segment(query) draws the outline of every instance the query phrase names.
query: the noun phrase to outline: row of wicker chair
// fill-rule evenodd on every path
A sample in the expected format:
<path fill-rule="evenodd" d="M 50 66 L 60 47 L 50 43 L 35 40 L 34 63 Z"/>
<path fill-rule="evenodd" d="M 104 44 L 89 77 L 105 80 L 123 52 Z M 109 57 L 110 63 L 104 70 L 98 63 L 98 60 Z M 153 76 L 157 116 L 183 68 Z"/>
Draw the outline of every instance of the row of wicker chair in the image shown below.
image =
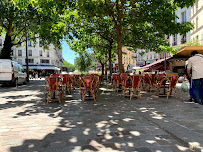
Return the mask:
<path fill-rule="evenodd" d="M 164 74 L 154 74 L 148 75 L 150 74 L 140 75 L 129 75 L 128 73 L 124 73 L 122 74 L 114 74 L 112 77 L 112 88 L 116 91 L 122 90 L 122 96 L 126 97 L 126 90 L 129 90 L 130 101 L 131 100 L 136 90 L 137 92 L 136 96 L 139 96 L 141 99 L 141 96 L 140 91 L 142 87 L 145 91 L 149 90 L 150 92 L 153 90 L 157 90 L 158 97 L 159 96 L 161 96 L 160 92 L 161 90 L 161 88 L 168 89 L 168 93 L 166 94 L 167 98 L 171 95 L 173 90 L 174 90 L 177 98 L 176 88 L 176 84 L 178 80 L 178 76 L 176 75 L 171 75 L 167 76 Z"/>
<path fill-rule="evenodd" d="M 47 103 L 51 100 L 58 100 L 60 104 L 62 99 L 63 101 L 63 92 L 66 91 L 70 94 L 71 94 L 71 89 L 75 89 L 75 87 L 80 87 L 80 90 L 81 100 L 84 101 L 87 93 L 96 101 L 98 89 L 98 85 L 103 82 L 103 76 L 99 76 L 96 74 L 91 74 L 83 76 L 66 74 L 54 74 L 49 77 L 46 77 L 45 80 L 45 100 Z M 54 97 L 58 96 L 57 97 L 57 98 Z"/>

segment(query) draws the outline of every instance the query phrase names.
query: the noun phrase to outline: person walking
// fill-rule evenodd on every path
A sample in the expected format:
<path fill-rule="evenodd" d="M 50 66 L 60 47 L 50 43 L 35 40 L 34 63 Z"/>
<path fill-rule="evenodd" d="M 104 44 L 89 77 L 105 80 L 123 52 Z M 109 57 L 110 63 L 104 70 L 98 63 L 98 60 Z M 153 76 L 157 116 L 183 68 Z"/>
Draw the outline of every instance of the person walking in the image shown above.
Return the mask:
<path fill-rule="evenodd" d="M 199 103 L 203 104 L 203 97 L 202 99 L 201 96 L 203 93 L 203 67 L 202 69 L 203 61 L 203 56 L 202 54 L 198 54 L 198 52 L 197 51 L 193 51 L 191 54 L 191 56 L 188 61 L 187 72 L 189 76 L 192 80 L 193 94 L 194 99 L 195 103 Z M 191 72 L 191 68 L 192 70 L 192 75 Z M 201 98 L 201 102 L 199 101 L 200 99 Z"/>

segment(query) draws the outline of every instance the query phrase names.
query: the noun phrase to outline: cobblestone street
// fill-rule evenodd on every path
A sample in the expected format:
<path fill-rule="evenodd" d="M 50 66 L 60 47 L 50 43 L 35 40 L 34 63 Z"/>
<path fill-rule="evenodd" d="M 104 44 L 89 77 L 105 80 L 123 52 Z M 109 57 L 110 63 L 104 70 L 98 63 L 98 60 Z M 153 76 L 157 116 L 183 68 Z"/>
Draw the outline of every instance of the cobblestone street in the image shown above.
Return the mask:
<path fill-rule="evenodd" d="M 188 97 L 188 93 L 183 93 L 178 90 L 178 98 L 170 97 L 167 101 L 166 97 L 158 98 L 155 92 L 150 93 L 142 92 L 142 99 L 137 98 L 130 99 L 121 97 L 119 93 L 114 92 L 110 87 L 100 86 L 98 98 L 96 102 L 92 100 L 81 101 L 78 89 L 72 91 L 71 95 L 65 94 L 62 104 L 53 101 L 48 104 L 44 102 L 44 80 L 31 80 L 27 85 L 23 85 L 18 87 L 10 87 L 0 86 L 0 118 L 1 122 L 0 129 L 0 151 L 5 152 L 9 151 L 14 152 L 58 152 L 101 151 L 105 152 L 110 151 L 122 151 L 129 152 L 133 151 L 144 152 L 188 152 L 192 150 L 197 151 L 203 151 L 203 120 L 202 116 L 203 110 L 203 106 L 198 104 L 187 102 Z"/>

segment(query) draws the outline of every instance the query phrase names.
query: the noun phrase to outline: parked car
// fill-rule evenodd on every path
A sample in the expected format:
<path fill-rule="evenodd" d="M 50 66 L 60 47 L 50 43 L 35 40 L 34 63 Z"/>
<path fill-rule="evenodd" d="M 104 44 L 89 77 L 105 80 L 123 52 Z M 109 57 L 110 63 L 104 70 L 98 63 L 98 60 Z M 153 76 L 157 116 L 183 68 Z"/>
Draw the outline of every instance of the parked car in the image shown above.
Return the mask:
<path fill-rule="evenodd" d="M 26 84 L 26 77 L 27 75 L 22 66 L 16 62 L 9 59 L 0 59 L 0 84 L 10 84 L 14 86 L 18 86 L 18 84 Z"/>

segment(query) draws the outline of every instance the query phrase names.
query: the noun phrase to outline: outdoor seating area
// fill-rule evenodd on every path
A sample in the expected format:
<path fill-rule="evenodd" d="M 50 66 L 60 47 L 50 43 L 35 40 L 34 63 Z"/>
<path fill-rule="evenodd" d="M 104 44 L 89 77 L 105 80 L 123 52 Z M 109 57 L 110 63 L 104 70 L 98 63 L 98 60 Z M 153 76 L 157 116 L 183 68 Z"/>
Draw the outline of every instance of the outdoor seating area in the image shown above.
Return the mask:
<path fill-rule="evenodd" d="M 71 94 L 71 90 L 79 87 L 80 91 L 81 99 L 83 102 L 86 98 L 95 100 L 96 102 L 97 97 L 98 89 L 99 84 L 103 83 L 103 76 L 100 76 L 96 74 L 88 74 L 83 76 L 66 74 L 53 74 L 49 77 L 46 77 L 45 80 L 45 102 L 47 102 L 55 100 L 59 101 L 59 103 L 61 103 L 63 99 L 63 95 L 64 95 L 66 91 L 69 94 Z"/>
<path fill-rule="evenodd" d="M 137 74 L 129 75 L 128 73 L 124 73 L 122 74 L 113 74 L 112 77 L 112 88 L 117 92 L 121 91 L 121 96 L 124 96 L 122 97 L 130 96 L 130 100 L 132 99 L 133 95 L 141 98 L 141 91 L 148 91 L 150 92 L 155 91 L 157 96 L 166 96 L 168 100 L 169 96 L 172 96 L 172 92 L 173 90 L 177 98 L 176 88 L 176 85 L 179 77 L 178 76 L 176 73 L 165 74 L 165 73 L 152 74 L 146 73 L 144 75 L 140 74 L 139 75 Z M 126 91 L 129 91 L 129 93 L 128 96 Z M 136 91 L 136 96 L 135 94 Z"/>

